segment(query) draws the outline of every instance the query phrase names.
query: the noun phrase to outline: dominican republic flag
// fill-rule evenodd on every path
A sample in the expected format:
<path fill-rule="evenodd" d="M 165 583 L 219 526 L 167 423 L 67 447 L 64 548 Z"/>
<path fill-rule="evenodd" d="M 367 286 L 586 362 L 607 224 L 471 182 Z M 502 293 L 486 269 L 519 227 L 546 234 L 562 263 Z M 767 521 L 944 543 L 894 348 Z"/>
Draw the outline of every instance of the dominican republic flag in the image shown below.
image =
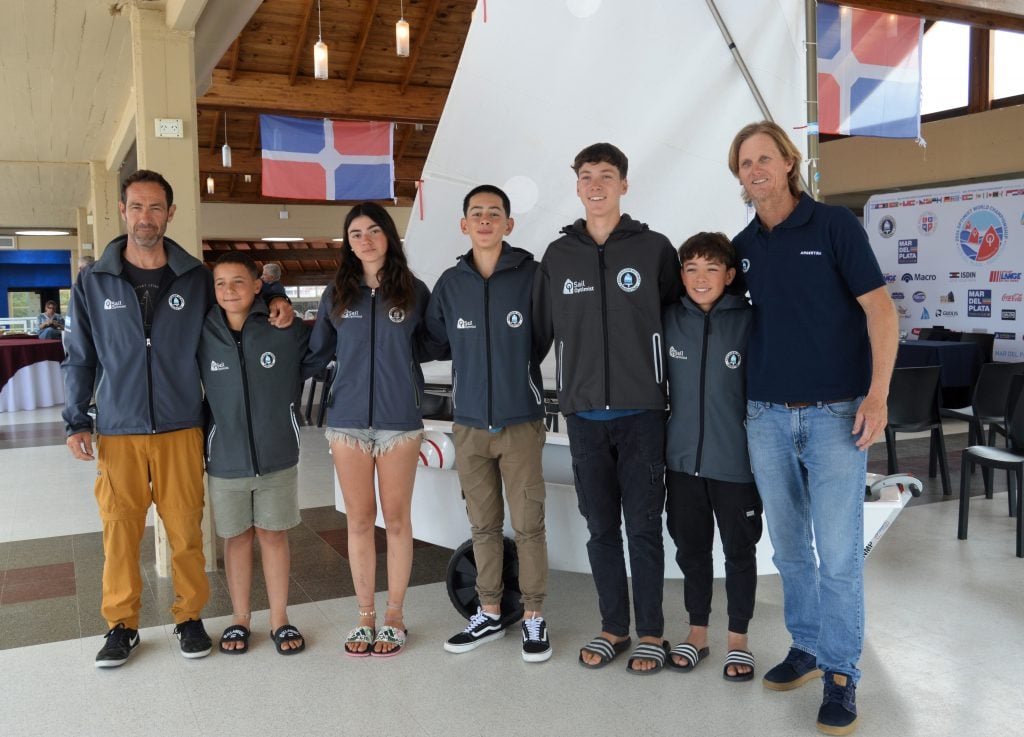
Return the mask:
<path fill-rule="evenodd" d="M 894 138 L 920 138 L 921 58 L 923 19 L 820 3 L 817 8 L 817 28 L 819 127 L 820 133 L 872 136 Z"/>
<path fill-rule="evenodd" d="M 323 119 L 306 119 L 260 114 L 262 149 L 262 195 L 275 197 L 317 200 L 359 200 L 390 199 L 394 197 L 393 126 L 391 122 L 354 122 Z"/>

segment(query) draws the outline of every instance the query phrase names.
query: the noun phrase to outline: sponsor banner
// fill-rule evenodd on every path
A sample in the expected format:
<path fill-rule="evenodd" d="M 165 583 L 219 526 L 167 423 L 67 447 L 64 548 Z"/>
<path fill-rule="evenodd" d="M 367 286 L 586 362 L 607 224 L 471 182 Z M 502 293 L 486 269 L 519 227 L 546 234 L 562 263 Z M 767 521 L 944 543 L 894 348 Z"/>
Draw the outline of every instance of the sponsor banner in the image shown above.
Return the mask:
<path fill-rule="evenodd" d="M 995 354 L 996 360 L 1024 361 L 1021 331 L 1011 332 L 1017 318 L 1018 304 L 1024 302 L 1024 180 L 1016 180 L 877 195 L 868 200 L 864 209 L 864 225 L 900 319 L 900 331 L 915 337 L 923 328 L 938 324 L 952 330 L 995 333 Z"/>

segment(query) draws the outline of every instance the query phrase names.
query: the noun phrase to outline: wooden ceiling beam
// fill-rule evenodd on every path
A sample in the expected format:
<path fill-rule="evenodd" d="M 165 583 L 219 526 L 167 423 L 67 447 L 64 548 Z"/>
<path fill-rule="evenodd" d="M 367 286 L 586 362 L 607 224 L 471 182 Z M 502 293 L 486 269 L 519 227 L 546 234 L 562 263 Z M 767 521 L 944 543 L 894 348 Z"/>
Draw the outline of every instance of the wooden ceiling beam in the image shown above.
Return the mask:
<path fill-rule="evenodd" d="M 228 80 L 233 81 L 237 73 L 238 65 L 240 54 L 240 37 L 237 37 L 229 50 L 230 58 L 230 63 L 228 73 Z"/>
<path fill-rule="evenodd" d="M 308 31 L 312 12 L 316 0 L 307 0 L 304 10 L 302 20 L 298 30 L 298 34 L 293 49 L 292 58 L 290 63 L 288 79 L 290 85 L 294 85 L 297 77 L 302 52 L 307 46 Z M 307 48 L 307 52 L 312 50 Z"/>
<path fill-rule="evenodd" d="M 233 111 L 258 112 L 349 120 L 376 120 L 435 124 L 439 121 L 449 89 L 419 86 L 407 86 L 404 95 L 397 84 L 365 82 L 352 91 L 346 90 L 344 81 L 297 78 L 293 86 L 286 75 L 248 72 L 240 72 L 233 83 L 228 80 L 226 70 L 214 69 L 210 88 L 200 101 L 201 106 Z"/>
<path fill-rule="evenodd" d="M 215 147 L 212 151 L 199 151 L 199 170 L 206 173 L 223 174 L 261 174 L 262 157 L 260 152 L 249 153 L 240 149 L 233 151 L 231 168 L 224 168 L 219 149 Z M 396 154 L 395 165 L 395 181 L 414 181 L 419 179 L 425 160 L 418 158 L 411 158 L 400 162 Z"/>
<path fill-rule="evenodd" d="M 376 11 L 378 4 L 378 0 L 368 0 L 364 14 L 362 26 L 356 47 L 351 55 L 345 83 L 347 91 L 351 91 L 355 82 L 355 77 L 368 39 L 371 31 Z"/>
<path fill-rule="evenodd" d="M 400 92 L 404 94 L 414 72 L 421 52 L 426 41 L 431 25 L 436 17 L 440 0 L 432 0 L 426 11 L 422 29 L 417 29 L 416 35 L 416 39 L 407 62 L 405 72 L 402 80 L 400 84 Z"/>
<path fill-rule="evenodd" d="M 217 137 L 220 125 L 220 117 L 222 113 L 215 109 L 212 123 L 210 140 L 209 153 L 212 154 L 217 151 Z"/>
<path fill-rule="evenodd" d="M 403 160 L 406 147 L 414 129 L 414 125 L 404 125 L 399 136 L 398 144 L 395 150 L 395 156 L 396 176 L 399 165 Z"/>
<path fill-rule="evenodd" d="M 851 7 L 919 17 L 929 20 L 963 23 L 974 27 L 1024 32 L 1024 5 L 1018 0 L 842 0 L 842 5 Z"/>

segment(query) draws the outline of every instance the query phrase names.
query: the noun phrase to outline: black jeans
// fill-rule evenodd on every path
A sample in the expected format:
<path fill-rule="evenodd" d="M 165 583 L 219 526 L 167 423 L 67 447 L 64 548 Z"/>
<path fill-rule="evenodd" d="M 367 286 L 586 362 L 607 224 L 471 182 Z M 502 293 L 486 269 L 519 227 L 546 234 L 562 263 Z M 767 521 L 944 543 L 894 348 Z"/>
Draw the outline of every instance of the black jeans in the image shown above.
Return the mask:
<path fill-rule="evenodd" d="M 667 474 L 667 527 L 677 547 L 676 560 L 684 575 L 684 603 L 692 626 L 707 626 L 711 609 L 713 577 L 712 548 L 716 520 L 725 556 L 726 588 L 730 631 L 745 635 L 753 614 L 757 580 L 756 561 L 756 545 L 762 535 L 762 505 L 755 483 L 734 483 L 699 477 L 669 470 Z"/>
<path fill-rule="evenodd" d="M 664 551 L 662 537 L 662 516 L 665 500 L 664 469 L 665 412 L 646 411 L 639 414 L 603 421 L 587 420 L 571 415 L 566 419 L 579 509 L 586 521 L 590 535 L 587 547 L 592 573 L 597 590 L 603 630 L 617 636 L 627 636 L 630 630 L 629 595 L 620 521 L 624 518 L 629 549 L 637 636 L 661 637 L 664 625 L 662 606 L 664 579 Z"/>

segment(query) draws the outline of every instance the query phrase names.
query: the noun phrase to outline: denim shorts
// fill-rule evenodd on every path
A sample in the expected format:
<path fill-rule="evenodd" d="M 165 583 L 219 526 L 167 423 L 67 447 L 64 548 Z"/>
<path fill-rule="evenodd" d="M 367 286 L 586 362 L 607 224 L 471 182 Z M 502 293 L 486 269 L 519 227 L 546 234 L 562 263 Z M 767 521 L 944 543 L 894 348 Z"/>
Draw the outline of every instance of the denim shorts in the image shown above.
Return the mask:
<path fill-rule="evenodd" d="M 299 510 L 297 486 L 297 465 L 256 477 L 228 478 L 209 476 L 208 483 L 217 535 L 226 539 L 237 536 L 254 526 L 269 531 L 282 531 L 297 526 L 301 520 Z"/>
<path fill-rule="evenodd" d="M 383 430 L 374 428 L 344 428 L 328 427 L 324 434 L 331 445 L 339 441 L 352 448 L 357 448 L 375 457 L 384 454 L 408 440 L 421 440 L 423 436 L 422 428 L 410 431 Z"/>

